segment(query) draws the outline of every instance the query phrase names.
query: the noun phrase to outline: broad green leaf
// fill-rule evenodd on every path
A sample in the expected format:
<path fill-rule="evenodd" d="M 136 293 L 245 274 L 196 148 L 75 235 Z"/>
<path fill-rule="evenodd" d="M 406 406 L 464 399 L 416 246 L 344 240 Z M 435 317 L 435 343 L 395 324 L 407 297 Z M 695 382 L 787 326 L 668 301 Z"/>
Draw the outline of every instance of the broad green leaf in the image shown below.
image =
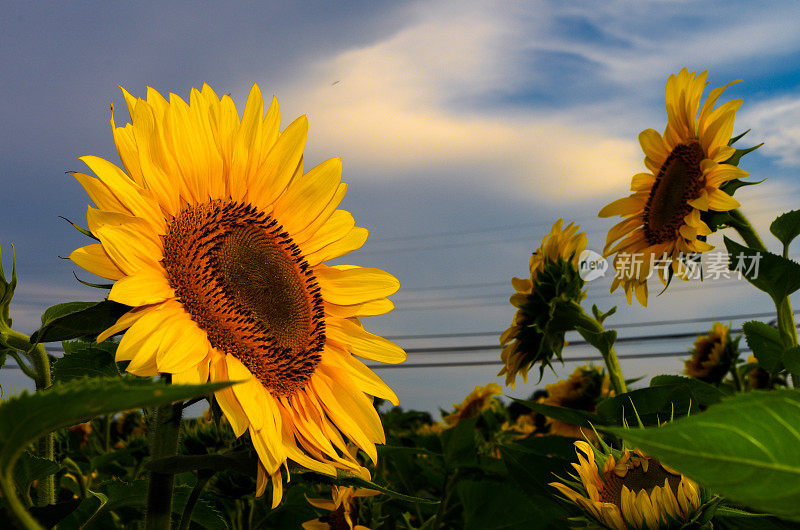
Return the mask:
<path fill-rule="evenodd" d="M 561 505 L 554 502 L 555 489 L 548 485 L 555 480 L 557 476 L 564 476 L 571 471 L 571 462 L 576 460 L 574 445 L 574 439 L 558 436 L 545 436 L 543 437 L 529 438 L 516 443 L 500 446 L 501 454 L 509 475 L 517 484 L 519 488 L 533 499 L 538 501 L 542 498 L 549 498 L 554 505 L 553 509 L 559 510 Z"/>
<path fill-rule="evenodd" d="M 701 414 L 677 420 L 660 428 L 636 429 L 607 428 L 612 432 L 685 474 L 716 493 L 757 510 L 800 522 L 800 399 L 800 393 L 794 390 L 776 390 L 768 392 L 756 391 L 735 395 L 711 407 Z"/>
<path fill-rule="evenodd" d="M 788 259 L 769 252 L 755 250 L 739 244 L 724 236 L 724 240 L 729 256 L 729 270 L 738 271 L 753 285 L 760 290 L 768 294 L 777 302 L 800 289 L 800 264 Z"/>
<path fill-rule="evenodd" d="M 40 480 L 58 472 L 62 468 L 56 462 L 35 456 L 26 450 L 19 458 L 14 467 L 13 477 L 19 491 L 27 498 L 29 495 L 29 489 L 32 482 L 36 480 Z"/>
<path fill-rule="evenodd" d="M 53 379 L 57 382 L 65 382 L 83 377 L 117 377 L 121 375 L 115 361 L 114 354 L 99 345 L 93 345 L 89 343 L 81 342 L 76 345 L 72 343 L 65 343 L 65 355 L 53 364 Z"/>
<path fill-rule="evenodd" d="M 758 528 L 758 530 L 784 530 L 797 529 L 797 524 L 779 520 L 778 518 L 765 514 L 752 513 L 742 510 L 726 506 L 721 506 L 716 511 L 714 521 L 715 524 L 714 529 L 718 526 L 724 530 L 750 530 L 754 528 Z"/>
<path fill-rule="evenodd" d="M 85 336 L 97 335 L 115 323 L 130 307 L 107 300 L 99 302 L 71 302 L 59 304 L 49 308 L 42 314 L 42 327 L 31 335 L 31 342 L 51 342 L 67 340 Z"/>
<path fill-rule="evenodd" d="M 634 390 L 622 395 L 605 399 L 599 403 L 596 410 L 604 425 L 623 425 L 623 412 L 625 422 L 632 426 L 638 425 L 639 418 L 646 425 L 656 425 L 675 418 L 698 412 L 704 407 L 720 401 L 724 395 L 722 391 L 712 386 L 693 379 L 679 377 L 666 384 L 659 384 L 646 388 Z M 662 383 L 667 380 L 654 378 L 656 383 Z"/>
<path fill-rule="evenodd" d="M 100 511 L 108 501 L 108 497 L 101 493 L 93 491 L 89 491 L 87 496 L 81 502 L 76 509 L 67 515 L 64 519 L 59 522 L 58 529 L 70 530 L 74 529 L 77 530 L 82 529 L 91 525 L 90 521 L 97 520 Z M 97 527 L 95 525 L 90 527 Z"/>
<path fill-rule="evenodd" d="M 592 412 L 583 410 L 561 407 L 525 400 L 513 399 L 517 402 L 545 416 L 563 421 L 573 425 L 584 426 L 596 425 L 602 422 L 602 419 L 596 414 Z"/>
<path fill-rule="evenodd" d="M 761 366 L 770 372 L 774 373 L 782 369 L 783 347 L 779 330 L 759 321 L 748 321 L 743 324 L 743 329 L 748 347 L 752 349 L 753 353 L 758 360 Z"/>
<path fill-rule="evenodd" d="M 152 407 L 201 396 L 232 384 L 228 382 L 199 385 L 170 385 L 143 380 L 88 378 L 55 385 L 46 390 L 31 394 L 25 391 L 0 404 L 0 477 L 10 475 L 16 461 L 27 446 L 41 436 L 56 429 L 80 423 L 97 416 L 143 407 Z"/>
<path fill-rule="evenodd" d="M 547 498 L 541 498 L 543 503 L 533 502 L 511 483 L 501 483 L 490 481 L 461 480 L 457 485 L 456 490 L 464 509 L 465 530 L 517 530 L 563 528 L 566 521 L 560 521 L 559 513 L 551 511 Z"/>
<path fill-rule="evenodd" d="M 800 210 L 794 210 L 785 213 L 777 217 L 771 224 L 769 229 L 772 234 L 782 243 L 785 248 L 789 246 L 793 239 L 800 235 Z"/>
<path fill-rule="evenodd" d="M 454 427 L 444 430 L 441 435 L 443 455 L 446 468 L 449 470 L 453 470 L 459 467 L 464 467 L 477 466 L 477 450 L 475 438 L 476 432 L 477 416 L 459 421 Z"/>
<path fill-rule="evenodd" d="M 700 380 L 684 376 L 668 374 L 663 374 L 652 377 L 649 384 L 651 386 L 681 385 L 687 387 L 698 400 L 704 405 L 718 402 L 723 396 L 732 394 L 732 391 L 725 388 L 715 386 Z"/>

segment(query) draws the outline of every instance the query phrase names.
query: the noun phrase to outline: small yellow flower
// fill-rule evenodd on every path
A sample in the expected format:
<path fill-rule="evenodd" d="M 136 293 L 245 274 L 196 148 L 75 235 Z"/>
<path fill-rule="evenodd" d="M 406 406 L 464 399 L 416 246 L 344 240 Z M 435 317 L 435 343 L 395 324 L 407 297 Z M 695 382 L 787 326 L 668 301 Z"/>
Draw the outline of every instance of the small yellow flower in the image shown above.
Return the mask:
<path fill-rule="evenodd" d="M 527 373 L 534 363 L 541 362 L 540 375 L 555 354 L 559 359 L 564 343 L 564 331 L 554 332 L 549 330 L 551 316 L 550 305 L 553 300 L 562 299 L 581 301 L 586 295 L 582 290 L 584 283 L 578 272 L 580 255 L 586 248 L 586 234 L 577 232 L 580 227 L 571 223 L 564 228 L 560 218 L 553 226 L 549 234 L 544 237 L 539 248 L 534 252 L 529 261 L 530 278 L 512 278 L 511 282 L 516 292 L 510 298 L 511 304 L 518 309 L 509 328 L 501 335 L 500 342 L 504 347 L 500 356 L 504 364 L 497 376 L 506 375 L 505 384 L 513 388 L 518 372 L 527 382 Z"/>
<path fill-rule="evenodd" d="M 592 518 L 606 527 L 616 530 L 670 528 L 673 521 L 686 522 L 695 514 L 701 505 L 699 487 L 694 482 L 637 449 L 632 452 L 625 448 L 618 460 L 611 454 L 605 455 L 605 462 L 595 462 L 595 449 L 585 441 L 575 441 L 578 464 L 572 464 L 578 475 L 570 475 L 581 484 L 580 492 L 563 483 L 555 482 L 549 484 L 571 501 L 578 505 Z"/>
<path fill-rule="evenodd" d="M 370 530 L 364 525 L 354 524 L 353 517 L 355 510 L 355 499 L 361 497 L 367 497 L 381 494 L 377 491 L 368 489 L 355 489 L 348 487 L 332 486 L 332 500 L 322 499 L 306 499 L 313 506 L 330 512 L 319 518 L 308 521 L 302 524 L 303 530 Z"/>
<path fill-rule="evenodd" d="M 687 270 L 683 259 L 689 254 L 705 252 L 714 248 L 704 240 L 712 231 L 701 218 L 701 213 L 712 211 L 724 212 L 738 208 L 741 204 L 721 189 L 729 181 L 746 177 L 748 173 L 727 162 L 736 151 L 729 144 L 734 125 L 735 113 L 742 104 L 742 99 L 730 101 L 714 109 L 716 102 L 726 88 L 737 81 L 712 90 L 701 109 L 699 104 L 706 85 L 707 71 L 697 74 L 684 68 L 676 75 L 670 75 L 666 85 L 665 98 L 668 121 L 663 135 L 649 128 L 638 136 L 645 155 L 644 163 L 648 171 L 634 175 L 631 184 L 632 194 L 608 204 L 599 213 L 600 217 L 620 216 L 625 219 L 609 230 L 604 251 L 606 255 L 615 255 L 613 262 L 618 273 L 612 283 L 611 292 L 621 285 L 630 304 L 634 293 L 641 306 L 646 306 L 648 297 L 647 281 L 657 260 L 663 260 L 667 266 L 657 268 L 658 277 L 666 284 L 670 268 L 679 277 L 685 277 Z"/>
<path fill-rule="evenodd" d="M 730 348 L 732 344 L 729 327 L 717 322 L 713 326 L 708 334 L 698 337 L 691 352 L 691 358 L 685 362 L 685 375 L 711 383 L 720 383 L 729 369 L 733 354 Z"/>
<path fill-rule="evenodd" d="M 490 383 L 485 386 L 476 386 L 474 390 L 467 396 L 461 404 L 454 404 L 455 411 L 452 413 L 442 418 L 444 423 L 448 426 L 452 426 L 463 420 L 471 418 L 492 407 L 496 403 L 500 403 L 493 397 L 502 393 L 502 387 L 495 383 Z"/>

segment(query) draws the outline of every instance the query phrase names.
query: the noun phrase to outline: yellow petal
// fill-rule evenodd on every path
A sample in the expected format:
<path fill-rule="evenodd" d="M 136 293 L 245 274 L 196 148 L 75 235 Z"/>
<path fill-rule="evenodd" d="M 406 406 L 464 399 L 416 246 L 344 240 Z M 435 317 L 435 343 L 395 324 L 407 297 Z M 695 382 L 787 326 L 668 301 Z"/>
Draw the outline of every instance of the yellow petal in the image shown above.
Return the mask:
<path fill-rule="evenodd" d="M 126 276 L 114 263 L 110 258 L 100 243 L 89 245 L 76 249 L 69 255 L 69 259 L 82 268 L 96 275 L 112 280 L 118 280 Z"/>
<path fill-rule="evenodd" d="M 331 318 L 326 323 L 326 332 L 330 340 L 334 341 L 341 347 L 360 357 L 376 361 L 394 364 L 403 362 L 406 358 L 406 353 L 401 347 L 386 339 L 368 332 L 358 322 L 351 319 L 341 319 Z"/>
<path fill-rule="evenodd" d="M 170 286 L 164 274 L 152 269 L 144 269 L 133 275 L 122 278 L 114 284 L 108 296 L 109 300 L 115 301 L 130 306 L 139 306 L 157 303 L 175 297 L 174 291 Z"/>
<path fill-rule="evenodd" d="M 106 252 L 119 269 L 128 275 L 133 274 L 144 269 L 161 269 L 159 262 L 163 257 L 161 243 L 157 241 L 149 223 L 141 218 L 133 217 L 118 213 L 106 212 L 88 207 L 87 212 L 87 220 L 90 230 L 101 242 Z"/>
<path fill-rule="evenodd" d="M 232 388 L 228 387 L 215 392 L 215 397 L 222 410 L 229 422 L 236 437 L 241 436 L 247 429 L 249 425 L 248 417 L 233 392 Z M 210 365 L 211 371 L 211 381 L 229 381 L 226 362 L 223 354 L 214 359 Z"/>
<path fill-rule="evenodd" d="M 645 199 L 637 195 L 633 195 L 616 200 L 602 208 L 598 214 L 598 217 L 604 218 L 618 215 L 626 217 L 641 212 L 645 203 Z"/>
<path fill-rule="evenodd" d="M 360 227 L 354 227 L 343 237 L 337 241 L 331 243 L 316 252 L 306 255 L 306 260 L 312 267 L 325 261 L 331 260 L 358 249 L 366 242 L 368 235 L 368 229 Z"/>
<path fill-rule="evenodd" d="M 708 199 L 708 207 L 713 210 L 720 211 L 729 211 L 740 207 L 741 205 L 738 201 L 726 193 L 718 189 L 707 189 Z"/>
<path fill-rule="evenodd" d="M 371 300 L 366 302 L 352 305 L 340 305 L 331 303 L 326 300 L 324 303 L 325 311 L 328 315 L 344 318 L 366 316 L 373 316 L 385 314 L 393 310 L 395 306 L 392 300 L 384 299 Z"/>
<path fill-rule="evenodd" d="M 400 288 L 400 283 L 394 276 L 380 269 L 368 267 L 358 267 L 345 270 L 336 266 L 331 267 L 319 266 L 314 269 L 314 273 L 317 279 L 323 299 L 327 302 L 342 305 L 358 304 L 388 296 L 396 292 Z"/>
<path fill-rule="evenodd" d="M 300 161 L 304 149 L 308 131 L 308 122 L 306 116 L 301 116 L 289 125 L 280 135 L 264 162 L 251 179 L 248 188 L 248 194 L 249 202 L 263 209 L 268 208 L 285 189 Z"/>
<path fill-rule="evenodd" d="M 279 219 L 285 230 L 291 234 L 297 233 L 309 225 L 325 208 L 333 198 L 341 179 L 342 165 L 340 158 L 332 158 L 320 164 L 307 173 L 292 181 L 286 191 L 277 200 L 274 207 L 275 218 Z"/>

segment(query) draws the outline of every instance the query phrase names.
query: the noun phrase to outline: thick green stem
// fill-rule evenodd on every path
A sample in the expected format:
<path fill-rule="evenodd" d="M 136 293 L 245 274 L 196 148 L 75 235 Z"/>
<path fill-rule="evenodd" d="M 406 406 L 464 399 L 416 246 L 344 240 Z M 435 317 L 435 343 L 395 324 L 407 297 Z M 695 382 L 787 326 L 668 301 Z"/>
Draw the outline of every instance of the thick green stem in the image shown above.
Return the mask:
<path fill-rule="evenodd" d="M 6 327 L 2 332 L 2 336 L 6 344 L 12 348 L 26 353 L 34 369 L 35 375 L 34 379 L 37 392 L 46 389 L 51 385 L 51 374 L 49 358 L 43 344 L 38 343 L 32 346 L 29 336 Z M 51 475 L 37 482 L 37 505 L 44 506 L 55 503 L 55 490 L 54 477 Z M 53 461 L 54 455 L 53 442 L 53 433 L 48 433 L 41 437 L 37 444 L 37 456 Z"/>
<path fill-rule="evenodd" d="M 784 347 L 789 348 L 798 345 L 797 329 L 795 324 L 794 315 L 788 295 L 781 300 L 775 300 L 775 304 L 777 312 L 777 317 L 778 327 Z M 744 215 L 738 210 L 734 210 L 729 213 L 733 220 L 733 228 L 737 231 L 744 241 L 746 245 L 752 249 L 762 252 L 767 252 L 766 247 L 761 239 L 753 227 Z M 800 387 L 800 374 L 792 373 L 793 387 Z M 783 254 L 786 258 L 788 249 L 784 248 Z"/>
<path fill-rule="evenodd" d="M 188 498 L 181 516 L 178 530 L 189 530 L 192 518 L 192 514 L 203 490 L 213 475 L 213 472 L 209 474 L 202 474 L 198 471 L 197 481 Z"/>
<path fill-rule="evenodd" d="M 169 530 L 172 511 L 172 502 L 174 483 L 174 474 L 151 472 L 148 485 L 146 518 L 145 525 L 146 530 Z M 179 432 L 181 422 L 182 408 L 180 404 L 162 406 L 157 409 L 152 422 L 151 445 L 151 459 L 155 459 L 173 456 L 177 453 Z"/>
<path fill-rule="evenodd" d="M 612 343 L 607 349 L 603 348 L 598 348 L 604 360 L 609 376 L 611 383 L 616 395 L 621 395 L 627 392 L 626 384 L 618 358 Z M 600 322 L 593 317 L 587 314 L 581 308 L 580 326 L 593 333 L 601 334 L 606 331 Z"/>
<path fill-rule="evenodd" d="M 17 527 L 27 530 L 45 530 L 28 511 L 23 504 L 17 495 L 16 489 L 9 473 L 7 473 L 3 476 L 0 476 L 0 490 L 5 501 L 7 507 L 16 519 Z"/>

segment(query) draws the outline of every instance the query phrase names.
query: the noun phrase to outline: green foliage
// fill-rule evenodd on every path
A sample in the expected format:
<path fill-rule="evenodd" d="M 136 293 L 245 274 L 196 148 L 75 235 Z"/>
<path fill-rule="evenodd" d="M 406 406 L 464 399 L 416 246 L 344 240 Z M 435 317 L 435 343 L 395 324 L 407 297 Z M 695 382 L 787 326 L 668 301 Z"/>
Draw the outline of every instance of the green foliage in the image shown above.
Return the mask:
<path fill-rule="evenodd" d="M 790 244 L 800 233 L 800 210 L 794 210 L 785 213 L 777 217 L 771 224 L 769 229 L 772 234 L 783 244 L 784 248 L 788 248 Z"/>
<path fill-rule="evenodd" d="M 755 391 L 728 398 L 698 415 L 677 420 L 660 428 L 638 429 L 609 428 L 608 430 L 632 443 L 714 491 L 744 505 L 800 522 L 800 453 L 796 450 L 800 443 L 800 393 L 793 390 L 779 390 L 770 392 Z"/>
<path fill-rule="evenodd" d="M 56 462 L 35 456 L 26 450 L 21 455 L 14 466 L 13 477 L 15 483 L 18 490 L 22 495 L 24 499 L 30 500 L 30 496 L 29 492 L 32 482 L 45 478 L 58 472 L 62 468 Z"/>
<path fill-rule="evenodd" d="M 729 269 L 733 271 L 739 270 L 747 281 L 760 290 L 770 295 L 776 303 L 800 289 L 800 265 L 792 260 L 769 252 L 756 250 L 739 244 L 725 236 L 724 241 L 730 257 L 729 264 Z M 757 267 L 751 265 L 758 263 Z"/>
<path fill-rule="evenodd" d="M 130 309 L 129 307 L 112 301 L 105 300 L 100 302 L 71 302 L 58 304 L 47 309 L 41 317 L 42 326 L 31 335 L 31 342 L 43 343 L 69 340 L 89 336 L 95 336 L 110 327 L 125 313 Z"/>
<path fill-rule="evenodd" d="M 116 344 L 109 342 L 99 344 L 80 341 L 63 342 L 65 355 L 53 364 L 53 379 L 57 382 L 65 382 L 84 377 L 117 377 L 121 375 L 116 363 L 114 355 Z"/>
<path fill-rule="evenodd" d="M 759 321 L 748 321 L 743 324 L 743 329 L 748 346 L 752 349 L 753 353 L 761 366 L 770 372 L 777 372 L 783 368 L 783 363 L 782 361 L 784 348 L 781 339 L 779 330 Z"/>

